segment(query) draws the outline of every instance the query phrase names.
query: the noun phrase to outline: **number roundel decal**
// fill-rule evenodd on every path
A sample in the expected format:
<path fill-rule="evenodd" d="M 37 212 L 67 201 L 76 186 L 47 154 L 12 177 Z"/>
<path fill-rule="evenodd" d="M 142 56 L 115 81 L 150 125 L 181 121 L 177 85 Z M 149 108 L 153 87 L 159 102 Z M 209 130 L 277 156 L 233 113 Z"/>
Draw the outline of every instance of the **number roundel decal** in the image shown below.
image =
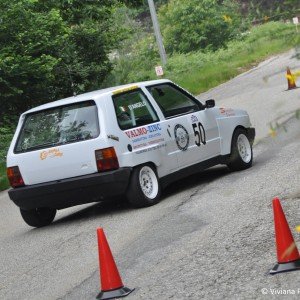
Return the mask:
<path fill-rule="evenodd" d="M 189 143 L 189 136 L 188 132 L 185 127 L 180 124 L 177 124 L 174 129 L 174 133 L 176 142 L 177 145 L 180 150 L 185 151 L 188 149 Z"/>

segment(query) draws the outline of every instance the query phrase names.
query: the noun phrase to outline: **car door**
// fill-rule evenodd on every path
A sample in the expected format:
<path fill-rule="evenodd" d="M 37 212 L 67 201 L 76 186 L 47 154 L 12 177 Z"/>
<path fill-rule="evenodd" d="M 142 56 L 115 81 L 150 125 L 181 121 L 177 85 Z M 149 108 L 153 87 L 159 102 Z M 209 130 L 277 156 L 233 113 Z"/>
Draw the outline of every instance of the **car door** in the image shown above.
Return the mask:
<path fill-rule="evenodd" d="M 148 90 L 160 108 L 164 116 L 170 139 L 167 149 L 169 155 L 176 154 L 179 169 L 218 155 L 220 154 L 220 139 L 219 132 L 213 109 L 207 109 L 197 100 L 188 93 L 174 84 L 168 82 L 148 87 Z"/>

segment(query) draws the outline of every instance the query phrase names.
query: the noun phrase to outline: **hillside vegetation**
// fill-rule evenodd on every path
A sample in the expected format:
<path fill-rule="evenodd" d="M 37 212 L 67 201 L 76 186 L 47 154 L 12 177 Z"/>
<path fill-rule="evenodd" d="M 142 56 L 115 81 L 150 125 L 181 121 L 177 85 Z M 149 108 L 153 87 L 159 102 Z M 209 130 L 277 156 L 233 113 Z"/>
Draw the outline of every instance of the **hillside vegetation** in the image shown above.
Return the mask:
<path fill-rule="evenodd" d="M 197 51 L 186 53 L 176 53 L 169 57 L 167 66 L 165 68 L 165 77 L 170 79 L 176 82 L 195 94 L 197 94 L 218 85 L 223 82 L 250 68 L 269 56 L 285 51 L 300 44 L 300 35 L 296 33 L 294 26 L 290 24 L 286 24 L 279 22 L 268 22 L 270 23 L 254 27 L 238 39 L 229 42 L 226 48 L 221 48 L 216 51 Z M 144 51 L 133 54 L 119 59 L 114 69 L 111 73 L 107 84 L 114 85 L 129 82 L 156 79 L 154 66 L 161 63 L 156 51 L 148 51 L 148 53 L 143 55 Z M 147 56 L 152 58 L 147 60 Z"/>

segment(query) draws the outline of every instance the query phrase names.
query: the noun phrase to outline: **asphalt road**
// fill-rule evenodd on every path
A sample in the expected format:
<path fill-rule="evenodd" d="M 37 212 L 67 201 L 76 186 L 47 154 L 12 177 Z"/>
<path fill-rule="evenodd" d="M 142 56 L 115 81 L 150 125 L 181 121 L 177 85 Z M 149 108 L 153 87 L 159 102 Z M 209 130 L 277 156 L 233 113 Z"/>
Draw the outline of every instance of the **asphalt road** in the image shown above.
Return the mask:
<path fill-rule="evenodd" d="M 297 242 L 300 248 L 300 235 L 293 230 L 300 222 L 299 210 L 300 200 L 300 121 L 292 117 L 289 122 L 279 129 L 276 138 L 267 137 L 270 122 L 275 120 L 284 121 L 300 108 L 300 89 L 286 92 L 284 73 L 276 73 L 285 68 L 287 63 L 295 67 L 299 61 L 292 57 L 294 53 L 290 52 L 271 60 L 219 87 L 200 96 L 201 100 L 213 95 L 219 105 L 247 108 L 258 133 L 259 141 L 254 150 L 254 164 L 251 169 L 231 174 L 226 167 L 216 167 L 175 183 L 165 190 L 163 199 L 158 205 L 145 209 L 134 210 L 121 201 L 88 205 L 60 211 L 54 223 L 46 228 L 32 229 L 25 224 L 19 214 L 18 208 L 10 202 L 5 192 L 0 194 L 0 299 L 94 299 L 99 291 L 98 257 L 96 239 L 96 227 L 103 227 L 118 265 L 125 286 L 137 288 L 127 299 L 268 299 L 281 297 L 271 295 L 289 290 L 296 292 L 286 298 L 300 298 L 300 271 L 272 276 L 266 274 L 276 261 L 271 201 L 274 196 L 279 196 Z"/>
<path fill-rule="evenodd" d="M 199 96 L 200 101 L 212 98 L 215 99 L 218 106 L 238 108 L 246 109 L 251 117 L 253 126 L 257 129 L 256 142 L 268 135 L 271 123 L 273 127 L 278 122 L 283 122 L 300 107 L 300 93 L 298 89 L 287 91 L 286 67 L 290 67 L 293 72 L 295 70 L 300 71 L 300 47 L 298 51 L 292 50 L 286 53 L 272 57 L 250 70 L 238 76 L 230 81 L 215 88 Z M 300 86 L 300 77 L 298 77 L 297 85 Z"/>

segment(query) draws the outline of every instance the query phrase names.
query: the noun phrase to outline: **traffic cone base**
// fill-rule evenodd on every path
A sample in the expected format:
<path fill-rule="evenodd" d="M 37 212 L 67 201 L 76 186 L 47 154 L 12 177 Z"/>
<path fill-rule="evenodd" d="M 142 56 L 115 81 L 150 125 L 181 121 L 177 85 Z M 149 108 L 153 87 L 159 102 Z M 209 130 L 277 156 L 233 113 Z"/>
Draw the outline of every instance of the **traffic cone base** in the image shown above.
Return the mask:
<path fill-rule="evenodd" d="M 270 272 L 271 275 L 276 275 L 274 274 L 280 273 L 292 271 L 300 270 L 300 260 L 296 260 L 296 261 L 285 263 L 280 263 L 276 264 Z"/>
<path fill-rule="evenodd" d="M 292 90 L 300 88 L 296 86 L 292 87 L 294 86 L 290 87 L 287 89 L 283 91 L 287 91 Z"/>
<path fill-rule="evenodd" d="M 113 299 L 118 298 L 125 297 L 135 290 L 134 288 L 132 289 L 130 289 L 126 287 L 121 287 L 121 288 L 114 290 L 106 291 L 102 291 L 98 294 L 97 299 L 103 300 L 108 299 Z"/>

